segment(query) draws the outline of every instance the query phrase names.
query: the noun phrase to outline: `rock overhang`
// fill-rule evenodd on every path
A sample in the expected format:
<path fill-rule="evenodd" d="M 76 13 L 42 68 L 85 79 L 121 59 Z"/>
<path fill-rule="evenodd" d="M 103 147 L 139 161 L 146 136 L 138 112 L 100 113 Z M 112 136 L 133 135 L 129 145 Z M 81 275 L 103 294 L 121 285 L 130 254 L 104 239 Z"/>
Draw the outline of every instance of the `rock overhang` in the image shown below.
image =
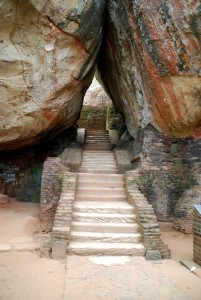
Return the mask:
<path fill-rule="evenodd" d="M 120 1 L 108 0 L 105 7 L 106 1 L 102 0 L 78 1 L 49 1 L 45 3 L 36 0 L 22 1 L 8 1 L 2 0 L 0 5 L 2 35 L 0 46 L 0 87 L 1 91 L 0 112 L 0 150 L 14 149 L 41 142 L 54 136 L 64 129 L 74 125 L 79 118 L 84 95 L 92 80 L 96 63 L 98 63 L 99 74 L 105 89 L 112 99 L 115 105 L 124 115 L 130 134 L 134 137 L 149 124 L 168 136 L 181 137 L 193 136 L 199 138 L 201 134 L 201 110 L 200 31 L 200 5 L 197 0 L 191 3 L 181 0 L 176 3 L 172 0 L 154 2 L 149 0 L 145 5 L 141 0 L 135 1 Z"/>

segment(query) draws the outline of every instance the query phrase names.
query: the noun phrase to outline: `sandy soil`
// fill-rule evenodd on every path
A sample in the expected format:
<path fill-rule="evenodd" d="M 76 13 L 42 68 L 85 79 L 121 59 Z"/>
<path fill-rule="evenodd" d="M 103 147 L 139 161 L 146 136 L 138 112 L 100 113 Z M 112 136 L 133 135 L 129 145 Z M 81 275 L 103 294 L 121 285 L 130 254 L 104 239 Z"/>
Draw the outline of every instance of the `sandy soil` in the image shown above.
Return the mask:
<path fill-rule="evenodd" d="M 10 252 L 0 253 L 0 300 L 22 300 L 26 299 L 33 300 L 142 300 L 156 300 L 160 297 L 163 300 L 201 300 L 201 279 L 179 264 L 180 259 L 188 259 L 192 260 L 192 236 L 173 231 L 169 232 L 163 232 L 162 237 L 172 250 L 172 259 L 155 262 L 148 262 L 143 258 L 131 258 L 127 264 L 108 267 L 92 263 L 89 257 L 82 257 L 70 256 L 64 261 L 57 261 L 40 257 L 38 253 L 18 252 Z M 0 242 L 30 241 L 38 237 L 39 223 L 39 204 L 20 203 L 12 200 L 12 202 L 0 205 Z"/>
<path fill-rule="evenodd" d="M 11 199 L 11 201 L 5 203 L 0 205 L 0 242 L 6 242 L 10 243 L 19 242 L 24 242 L 22 241 L 30 242 L 36 237 L 40 227 L 39 216 L 39 204 L 31 203 L 27 203 L 16 201 L 15 199 Z"/>

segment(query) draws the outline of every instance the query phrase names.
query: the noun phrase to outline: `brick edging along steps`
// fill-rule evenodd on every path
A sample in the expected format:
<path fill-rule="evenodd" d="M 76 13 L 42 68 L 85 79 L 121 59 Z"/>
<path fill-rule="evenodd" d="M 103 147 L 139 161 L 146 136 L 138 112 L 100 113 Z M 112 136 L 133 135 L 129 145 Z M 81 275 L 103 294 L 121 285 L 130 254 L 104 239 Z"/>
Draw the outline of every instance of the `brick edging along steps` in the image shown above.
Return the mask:
<path fill-rule="evenodd" d="M 166 259 L 171 257 L 171 252 L 167 245 L 165 245 L 160 236 L 161 234 L 158 222 L 154 211 L 152 205 L 148 203 L 147 199 L 144 196 L 140 191 L 136 183 L 139 175 L 138 171 L 127 171 L 125 175 L 125 184 L 127 195 L 127 199 L 134 207 L 138 225 L 139 225 L 143 240 L 144 245 L 146 248 L 146 259 L 155 259 L 155 257 L 160 258 Z"/>

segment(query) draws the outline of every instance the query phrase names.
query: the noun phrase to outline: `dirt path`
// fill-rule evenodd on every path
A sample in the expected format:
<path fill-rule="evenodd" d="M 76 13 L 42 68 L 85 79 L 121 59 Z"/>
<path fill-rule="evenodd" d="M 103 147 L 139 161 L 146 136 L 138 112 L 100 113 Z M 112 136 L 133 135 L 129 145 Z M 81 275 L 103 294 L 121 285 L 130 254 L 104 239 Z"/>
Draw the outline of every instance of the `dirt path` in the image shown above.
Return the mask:
<path fill-rule="evenodd" d="M 107 300 L 156 300 L 160 297 L 161 300 L 201 300 L 201 279 L 179 264 L 179 259 L 192 259 L 192 236 L 182 234 L 177 232 L 172 231 L 163 233 L 163 240 L 168 243 L 172 251 L 172 259 L 155 262 L 148 262 L 142 257 L 137 257 L 129 258 L 130 261 L 122 265 L 115 265 L 108 267 L 93 263 L 90 257 L 83 257 L 69 256 L 66 261 L 57 261 L 44 258 L 40 258 L 38 253 L 20 252 L 10 252 L 0 253 L 0 300 Z M 36 235 L 39 227 L 38 214 L 39 216 L 39 206 L 36 204 L 20 203 L 13 202 L 0 207 L 0 241 L 7 242 L 30 240 Z"/>

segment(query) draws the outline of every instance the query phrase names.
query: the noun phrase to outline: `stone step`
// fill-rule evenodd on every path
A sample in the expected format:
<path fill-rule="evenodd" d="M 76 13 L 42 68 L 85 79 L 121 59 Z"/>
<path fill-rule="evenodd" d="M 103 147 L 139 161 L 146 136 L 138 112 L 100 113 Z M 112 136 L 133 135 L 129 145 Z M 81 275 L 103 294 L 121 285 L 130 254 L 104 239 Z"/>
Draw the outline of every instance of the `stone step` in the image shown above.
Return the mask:
<path fill-rule="evenodd" d="M 76 198 L 75 196 L 76 201 L 104 201 L 102 202 L 108 201 L 106 202 L 112 201 L 110 202 L 115 201 L 126 201 L 126 195 L 109 195 L 111 196 L 103 195 L 76 195 Z"/>
<path fill-rule="evenodd" d="M 97 147 L 95 146 L 100 147 L 105 147 L 110 148 L 111 144 L 110 146 L 110 143 L 101 141 L 97 142 L 95 141 L 91 142 L 93 141 L 89 142 L 91 141 L 86 141 L 84 145 L 85 146 L 90 146 Z"/>
<path fill-rule="evenodd" d="M 101 174 L 105 174 L 105 173 L 109 174 L 113 174 L 117 173 L 117 170 L 113 169 L 115 170 L 111 169 L 100 169 L 96 168 L 98 169 L 83 168 L 81 166 L 80 171 L 80 172 L 87 173 L 93 173 L 97 174 L 97 173 Z"/>
<path fill-rule="evenodd" d="M 84 147 L 84 151 L 88 150 L 95 151 L 100 151 L 100 150 L 104 151 L 102 150 L 106 151 L 110 151 L 110 149 L 111 151 L 110 146 L 101 146 L 95 145 L 97 146 L 89 145 L 85 145 Z"/>
<path fill-rule="evenodd" d="M 102 164 L 104 165 L 99 164 L 93 165 L 84 164 L 80 167 L 84 170 L 85 169 L 91 169 L 95 170 L 93 169 L 103 170 L 107 169 L 108 170 L 116 172 L 117 171 L 117 167 L 116 167 L 112 165 L 113 166 L 106 165 Z"/>
<path fill-rule="evenodd" d="M 86 164 L 103 164 L 108 165 L 112 166 L 110 165 L 115 165 L 116 167 L 116 161 L 114 159 L 108 158 L 104 158 L 100 160 L 98 160 L 92 157 L 91 159 L 87 158 L 88 159 L 84 158 L 82 160 L 82 165 L 83 163 Z"/>
<path fill-rule="evenodd" d="M 100 156 L 109 156 L 114 157 L 114 153 L 111 151 L 101 151 L 101 150 L 98 152 Z M 97 151 L 93 152 L 94 151 L 89 151 L 85 150 L 84 152 L 83 150 L 83 157 L 86 155 L 91 156 L 93 155 L 97 157 Z"/>
<path fill-rule="evenodd" d="M 106 169 L 110 168 L 112 169 L 116 169 L 117 167 L 118 166 L 114 163 L 107 163 L 101 162 L 103 163 L 95 162 L 83 162 L 81 165 L 81 167 L 84 167 L 82 168 L 87 167 L 87 168 L 94 167 L 99 167 L 97 168 L 102 169 L 104 167 Z"/>
<path fill-rule="evenodd" d="M 85 255 L 85 256 L 90 255 L 121 255 L 140 256 L 144 256 L 145 252 L 145 250 L 144 246 L 140 243 L 105 243 L 99 242 L 101 243 L 95 242 L 91 243 L 83 242 L 70 242 L 67 251 L 68 254 Z"/>
<path fill-rule="evenodd" d="M 90 156 L 93 155 L 97 157 L 97 153 L 99 156 L 105 157 L 103 156 L 108 156 L 108 155 L 112 156 L 114 155 L 113 152 L 109 151 L 110 150 L 105 151 L 99 150 L 100 151 L 95 150 L 97 151 L 88 150 L 84 150 L 83 155 L 83 157 L 86 155 Z"/>
<path fill-rule="evenodd" d="M 92 141 L 96 141 L 98 142 L 103 140 L 104 141 L 105 141 L 109 143 L 110 139 L 109 141 L 109 137 L 108 135 L 104 135 L 98 136 L 87 135 L 85 138 L 85 142 Z"/>
<path fill-rule="evenodd" d="M 137 243 L 141 241 L 141 235 L 138 233 L 111 233 L 91 232 L 85 232 L 71 231 L 71 240 L 74 241 L 85 242 L 89 241 L 106 242 L 117 243 L 121 242 L 132 243 Z"/>
<path fill-rule="evenodd" d="M 91 161 L 95 162 L 93 161 L 98 162 L 105 162 L 112 163 L 116 163 L 116 159 L 115 161 L 114 157 L 97 157 L 97 154 L 96 156 L 92 156 L 88 155 L 87 157 L 85 156 L 83 156 L 82 161 L 83 162 L 93 162 Z"/>
<path fill-rule="evenodd" d="M 90 158 L 102 160 L 103 159 L 115 159 L 114 156 L 114 154 L 109 150 L 105 151 L 105 150 L 101 152 L 100 148 L 98 154 L 97 153 L 97 148 L 96 151 L 93 152 L 92 150 L 85 150 L 84 151 L 82 155 L 82 158 L 88 159 Z M 84 152 L 86 151 L 86 153 Z"/>
<path fill-rule="evenodd" d="M 110 163 L 102 161 L 103 162 L 99 162 L 93 161 L 95 162 L 82 162 L 82 166 L 84 167 L 85 166 L 94 167 L 92 166 L 98 167 L 96 166 L 103 167 L 110 167 L 115 168 L 116 166 L 117 165 L 113 162 Z"/>
<path fill-rule="evenodd" d="M 125 189 L 123 188 L 101 188 L 103 189 L 97 188 L 77 188 L 76 195 L 77 196 L 81 195 L 94 196 L 104 195 L 109 197 L 110 195 L 113 196 L 125 196 Z"/>
<path fill-rule="evenodd" d="M 97 147 L 104 148 L 102 147 L 110 148 L 110 143 L 102 142 L 103 141 L 99 142 L 93 141 L 94 142 L 90 141 L 92 142 L 87 141 L 86 143 L 85 141 L 85 147 L 88 146 Z"/>
<path fill-rule="evenodd" d="M 136 220 L 136 216 L 133 214 L 119 214 L 111 213 L 113 214 L 107 213 L 99 213 L 77 212 L 73 212 L 73 219 L 74 221 L 85 222 L 92 223 L 90 222 L 99 223 L 109 222 L 112 223 L 134 223 Z"/>
<path fill-rule="evenodd" d="M 107 130 L 103 130 L 99 129 L 97 130 L 87 129 L 86 131 L 86 135 L 90 134 L 94 136 L 109 135 L 108 131 Z"/>
<path fill-rule="evenodd" d="M 100 159 L 98 155 L 98 158 L 96 154 L 96 156 L 92 156 L 88 155 L 89 156 L 83 156 L 82 158 L 82 162 L 106 162 L 104 163 L 110 162 L 108 163 L 114 162 L 112 163 L 116 164 L 116 160 L 111 156 L 112 157 L 104 156 L 106 157 L 100 156 Z"/>
<path fill-rule="evenodd" d="M 84 145 L 91 144 L 107 145 L 109 146 L 110 144 L 109 139 L 97 139 L 87 138 L 89 139 L 85 139 L 85 141 Z"/>
<path fill-rule="evenodd" d="M 82 160 L 82 165 L 102 165 L 115 166 L 115 167 L 117 166 L 116 161 L 103 160 L 101 161 L 93 159 L 89 159 L 91 160 Z"/>
<path fill-rule="evenodd" d="M 85 139 L 85 143 L 91 143 L 89 142 L 96 143 L 103 142 L 109 144 L 110 144 L 109 139 L 108 137 L 88 137 Z"/>
<path fill-rule="evenodd" d="M 90 213 L 94 212 L 99 213 L 99 212 L 106 213 L 120 213 L 131 214 L 134 212 L 134 208 L 130 204 L 125 201 L 114 201 L 110 202 L 96 201 L 75 201 L 74 206 L 74 211 L 77 212 L 86 212 Z"/>
<path fill-rule="evenodd" d="M 105 166 L 103 165 L 110 167 L 115 167 L 117 166 L 115 161 L 106 161 L 102 160 L 102 161 L 91 160 L 89 161 L 82 161 L 82 167 L 83 165 L 92 166 L 96 165 L 101 166 Z"/>
<path fill-rule="evenodd" d="M 124 176 L 120 174 L 98 174 L 82 173 L 78 173 L 78 180 L 81 181 L 83 180 L 84 181 L 86 180 L 91 182 L 95 181 L 94 182 L 100 181 L 98 182 L 123 182 L 124 178 Z"/>
<path fill-rule="evenodd" d="M 83 181 L 78 181 L 77 187 L 80 188 L 86 188 L 84 187 L 91 188 L 105 188 L 103 187 L 108 188 L 123 188 L 124 184 L 123 182 L 105 182 L 97 181 L 99 182 L 93 181 L 87 181 L 81 180 Z"/>
<path fill-rule="evenodd" d="M 97 232 L 101 232 L 103 233 L 108 232 L 113 233 L 111 232 L 122 233 L 134 233 L 138 232 L 138 226 L 136 223 L 130 224 L 132 223 L 109 223 L 111 222 L 99 223 L 81 222 L 73 221 L 72 224 L 72 231 Z"/>
<path fill-rule="evenodd" d="M 97 132 L 95 133 L 91 131 L 87 132 L 86 132 L 85 136 L 88 137 L 88 136 L 95 137 L 103 137 L 104 136 L 109 137 L 109 133 L 107 131 L 105 132 L 101 131 L 103 132 Z"/>

